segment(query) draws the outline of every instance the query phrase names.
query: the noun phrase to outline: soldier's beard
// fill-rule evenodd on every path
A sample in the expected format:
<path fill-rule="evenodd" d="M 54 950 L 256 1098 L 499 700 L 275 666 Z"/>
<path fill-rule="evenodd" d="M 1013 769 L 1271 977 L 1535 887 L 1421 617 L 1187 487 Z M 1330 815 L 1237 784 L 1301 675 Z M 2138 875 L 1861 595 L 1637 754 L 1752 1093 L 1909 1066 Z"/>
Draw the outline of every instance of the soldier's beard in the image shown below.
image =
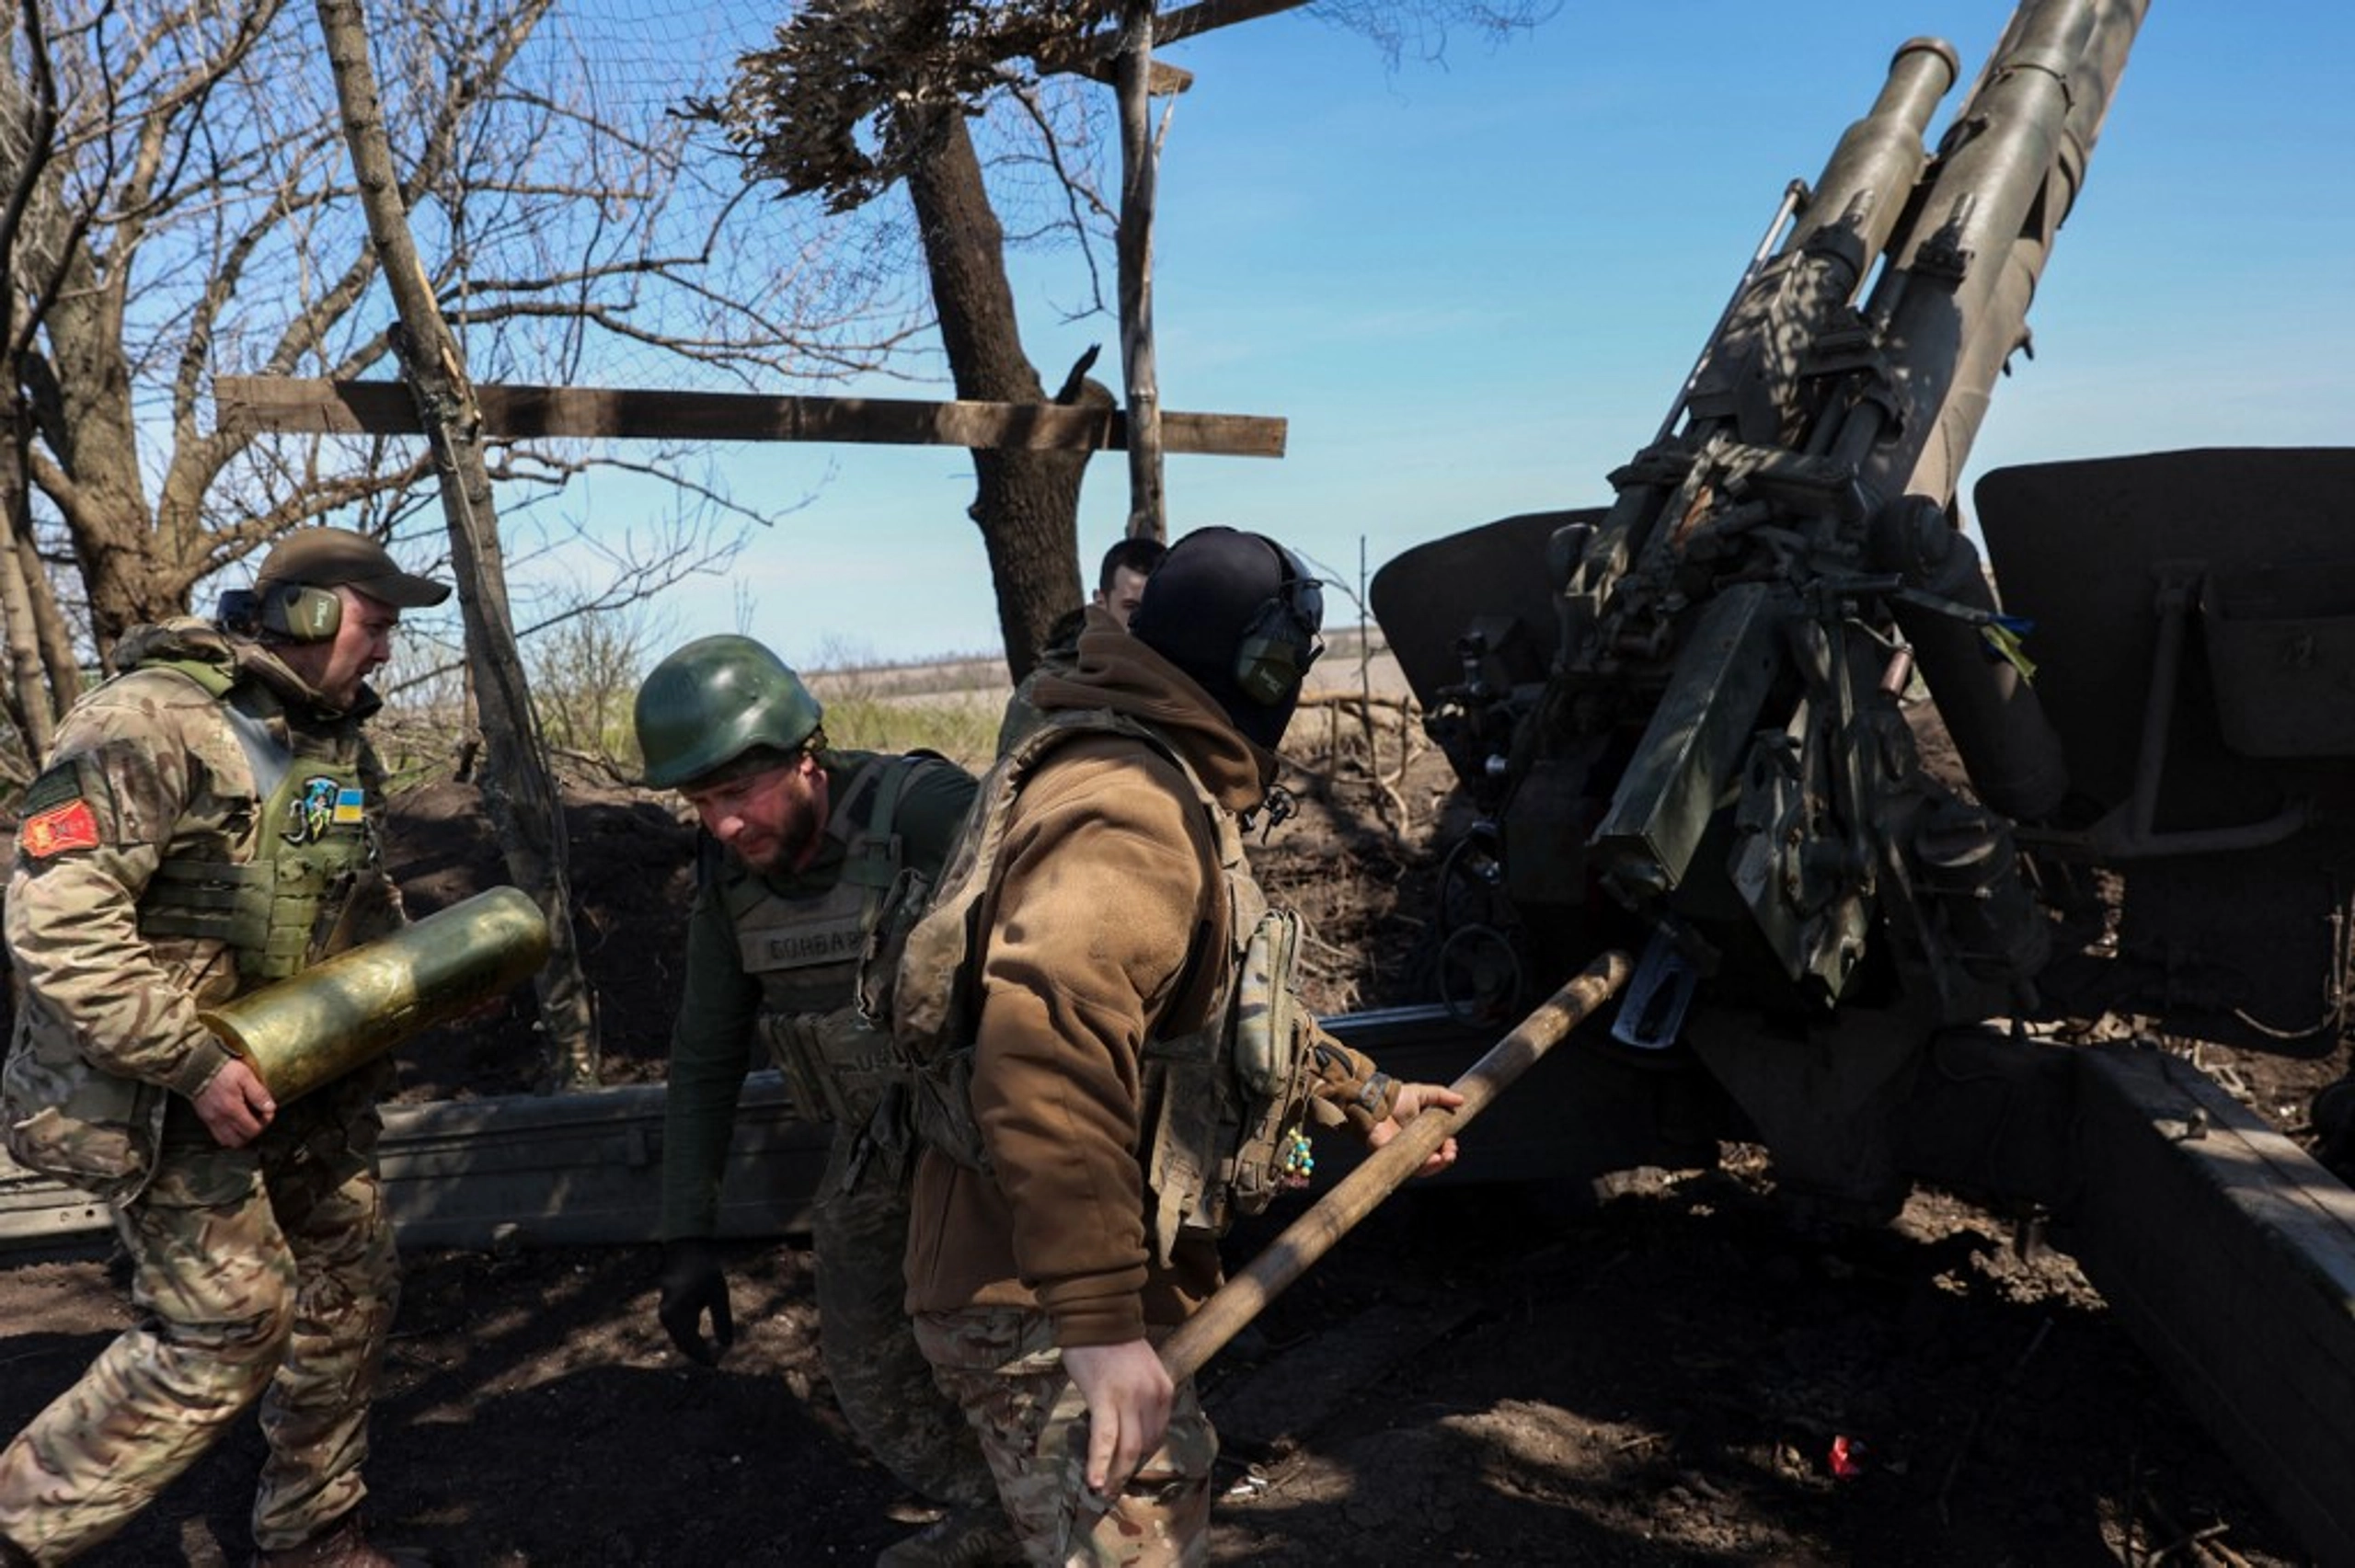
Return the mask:
<path fill-rule="evenodd" d="M 777 834 L 740 835 L 729 848 L 751 870 L 764 875 L 788 874 L 802 868 L 814 855 L 817 836 L 813 831 L 787 832 Z"/>

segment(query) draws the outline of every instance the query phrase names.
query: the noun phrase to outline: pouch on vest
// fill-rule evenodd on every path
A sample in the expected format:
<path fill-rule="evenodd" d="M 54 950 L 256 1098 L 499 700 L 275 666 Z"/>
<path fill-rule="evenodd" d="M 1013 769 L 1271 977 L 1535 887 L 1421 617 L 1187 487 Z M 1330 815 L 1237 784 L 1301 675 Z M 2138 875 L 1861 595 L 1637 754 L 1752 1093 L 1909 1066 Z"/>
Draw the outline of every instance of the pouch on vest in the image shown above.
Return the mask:
<path fill-rule="evenodd" d="M 1230 1185 L 1236 1211 L 1247 1215 L 1261 1212 L 1278 1193 L 1305 1186 L 1309 1170 L 1304 1117 L 1309 1095 L 1304 1029 L 1292 983 L 1299 948 L 1299 921 L 1292 910 L 1269 910 L 1252 933 L 1237 979 L 1235 1065 L 1244 1117 Z"/>
<path fill-rule="evenodd" d="M 902 847 L 894 817 L 905 785 L 923 767 L 941 763 L 932 752 L 862 761 L 839 795 L 824 830 L 845 846 L 843 866 L 833 885 L 814 895 L 787 898 L 760 876 L 728 860 L 714 840 L 705 840 L 699 876 L 716 889 L 738 944 L 739 966 L 762 990 L 754 1036 L 783 1070 L 800 1115 L 856 1127 L 867 1125 L 889 1083 L 903 1076 L 888 1039 L 867 1026 L 867 963 L 888 924 L 906 919 L 900 899 L 925 884 L 914 869 L 902 866 Z"/>
<path fill-rule="evenodd" d="M 755 1028 L 787 1082 L 796 1110 L 806 1118 L 830 1122 L 842 1119 L 844 1112 L 840 1095 L 826 1071 L 822 1048 L 817 1037 L 813 1016 L 800 1013 L 769 1013 L 761 1015 Z"/>
<path fill-rule="evenodd" d="M 974 945 L 980 902 L 976 863 L 962 834 L 948 858 L 937 888 L 915 868 L 904 869 L 891 889 L 885 914 L 875 928 L 858 979 L 858 1007 L 869 1024 L 887 1035 L 908 1074 L 911 1117 L 919 1139 L 975 1172 L 990 1169 L 978 1126 L 970 1110 L 972 1059 L 966 962 Z"/>
<path fill-rule="evenodd" d="M 1198 1032 L 1146 1047 L 1146 1075 L 1155 1095 L 1141 1156 L 1151 1200 L 1148 1243 L 1166 1265 L 1184 1236 L 1220 1236 L 1237 1217 L 1262 1212 L 1279 1193 L 1305 1185 L 1310 1168 L 1304 1123 L 1309 1089 L 1304 1023 L 1292 985 L 1299 947 L 1299 921 L 1292 910 L 1264 910 L 1233 957 L 1235 979 L 1226 1005 Z"/>

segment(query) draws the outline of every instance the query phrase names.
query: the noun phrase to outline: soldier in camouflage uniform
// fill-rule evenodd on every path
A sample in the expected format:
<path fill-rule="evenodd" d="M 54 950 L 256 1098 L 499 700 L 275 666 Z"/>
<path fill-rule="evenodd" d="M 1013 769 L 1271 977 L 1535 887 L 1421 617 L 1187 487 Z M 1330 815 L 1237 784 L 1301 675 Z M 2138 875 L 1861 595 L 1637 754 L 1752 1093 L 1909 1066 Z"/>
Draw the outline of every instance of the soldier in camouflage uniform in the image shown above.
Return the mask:
<path fill-rule="evenodd" d="M 267 1453 L 251 1521 L 260 1563 L 374 1567 L 401 1561 L 368 1544 L 359 1521 L 368 1412 L 398 1286 L 393 1238 L 374 1169 L 378 1100 L 390 1070 L 380 1061 L 284 1105 L 198 1021 L 198 1013 L 390 929 L 401 920 L 397 894 L 381 869 L 382 773 L 360 727 L 380 704 L 363 679 L 386 660 L 401 610 L 441 602 L 448 588 L 402 572 L 376 543 L 336 529 L 304 529 L 267 556 L 250 602 L 221 624 L 190 618 L 132 629 L 116 647 L 119 674 L 76 704 L 24 803 L 5 918 L 20 997 L 0 1099 L 9 1152 L 24 1165 L 79 1185 L 108 1201 L 129 1261 L 138 1321 L 0 1454 L 0 1562 L 64 1563 L 113 1535 L 258 1398 Z"/>
<path fill-rule="evenodd" d="M 996 745 L 997 755 L 1005 756 L 1020 738 L 1036 727 L 1043 718 L 1035 702 L 1035 689 L 1041 680 L 1069 673 L 1076 660 L 1076 646 L 1090 607 L 1104 611 L 1124 630 L 1143 594 L 1145 582 L 1166 551 L 1161 541 L 1143 536 L 1127 536 L 1109 547 L 1100 563 L 1097 586 L 1088 604 L 1068 613 L 1051 625 L 1036 664 L 1012 693 L 1002 721 Z"/>
<path fill-rule="evenodd" d="M 952 1509 L 938 1524 L 882 1553 L 885 1568 L 1009 1561 L 1014 1542 L 992 1506 L 989 1477 L 973 1437 L 933 1383 L 901 1304 L 912 1153 L 905 1093 L 885 1038 L 863 1024 L 854 1005 L 856 962 L 902 870 L 934 876 L 974 792 L 971 776 L 940 757 L 842 751 L 826 745 L 819 703 L 769 648 L 743 636 L 712 636 L 683 647 L 648 675 L 634 712 L 649 784 L 679 789 L 702 818 L 697 895 L 689 918 L 684 994 L 670 1053 L 663 1150 L 660 1321 L 684 1354 L 709 1365 L 733 1338 L 728 1292 L 715 1247 L 718 1191 L 749 1051 L 777 1062 L 803 1112 L 830 1121 L 833 1135 L 813 1215 L 821 1351 L 840 1407 L 863 1441 L 905 1484 Z"/>
<path fill-rule="evenodd" d="M 1451 1090 L 1396 1082 L 1304 1019 L 1300 1032 L 1265 1025 L 1300 1050 L 1273 1122 L 1226 1087 L 1241 1079 L 1238 1041 L 1264 1021 L 1289 962 L 1264 962 L 1259 933 L 1292 928 L 1269 913 L 1242 854 L 1238 819 L 1268 804 L 1281 736 L 1317 646 L 1318 588 L 1287 550 L 1257 534 L 1206 528 L 1178 541 L 1149 581 L 1126 634 L 1105 609 L 1091 609 L 1072 665 L 1035 686 L 1042 724 L 993 771 L 943 882 L 936 913 L 911 932 L 893 996 L 899 1043 L 924 1064 L 925 1150 L 918 1167 L 906 1274 L 919 1345 L 979 1431 L 1005 1507 L 1035 1565 L 1205 1563 L 1214 1436 L 1188 1381 L 1173 1382 L 1154 1347 L 1220 1284 L 1217 1236 L 1261 1150 L 1235 1127 L 1287 1127 L 1294 1094 L 1317 1121 L 1350 1124 L 1376 1144 L 1424 1109 L 1462 1103 Z M 925 1057 L 919 1019 L 938 1019 L 948 996 L 970 997 L 974 1021 L 936 1059 Z M 963 981 L 945 981 L 929 934 L 967 930 L 958 899 L 977 883 Z M 1450 1139 L 1428 1168 L 1453 1160 Z"/>

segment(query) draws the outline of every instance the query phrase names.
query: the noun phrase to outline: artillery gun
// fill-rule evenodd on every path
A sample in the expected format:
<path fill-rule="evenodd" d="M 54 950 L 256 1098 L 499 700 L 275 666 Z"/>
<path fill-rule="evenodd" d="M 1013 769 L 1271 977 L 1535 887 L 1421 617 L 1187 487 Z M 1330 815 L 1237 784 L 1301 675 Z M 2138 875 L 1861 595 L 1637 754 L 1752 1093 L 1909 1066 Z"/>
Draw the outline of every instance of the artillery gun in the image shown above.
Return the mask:
<path fill-rule="evenodd" d="M 1605 946 L 1642 955 L 1608 1027 L 1571 1041 L 1482 1139 L 1482 1160 L 1575 1173 L 1713 1165 L 1725 1140 L 1765 1145 L 1780 1190 L 1852 1216 L 1885 1216 L 1922 1180 L 2044 1216 L 2150 1351 L 2326 1561 L 2355 1561 L 2355 1507 L 2341 1483 L 2355 1448 L 2355 1196 L 2156 1040 L 2160 1036 L 2318 1058 L 2345 1030 L 2355 745 L 2355 557 L 2332 513 L 2355 488 L 2355 452 L 2219 450 L 1995 471 L 1974 492 L 1993 576 L 1965 532 L 1956 488 L 1998 376 L 2027 345 L 2030 298 L 2079 189 L 2148 0 L 2027 0 L 1931 151 L 1924 136 L 1960 63 L 1943 41 L 1909 40 L 1812 185 L 1793 183 L 1654 437 L 1613 475 L 1607 508 L 1518 515 L 1411 549 L 1375 576 L 1372 605 L 1471 807 L 1442 877 L 1442 990 L 1458 1013 L 1502 1020 Z M 2083 1046 L 2101 1020 L 2132 1019 L 2132 1043 Z"/>

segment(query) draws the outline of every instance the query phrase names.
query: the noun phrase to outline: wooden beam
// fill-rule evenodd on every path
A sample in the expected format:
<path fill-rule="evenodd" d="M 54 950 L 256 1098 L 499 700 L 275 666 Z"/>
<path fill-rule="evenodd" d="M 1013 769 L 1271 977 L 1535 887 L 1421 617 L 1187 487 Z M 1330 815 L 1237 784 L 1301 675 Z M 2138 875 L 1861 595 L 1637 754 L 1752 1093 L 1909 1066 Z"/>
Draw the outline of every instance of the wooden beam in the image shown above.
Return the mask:
<path fill-rule="evenodd" d="M 481 384 L 474 388 L 488 437 L 824 441 L 1034 450 L 1124 450 L 1126 420 L 1119 411 L 1062 406 L 513 385 Z M 403 383 L 223 376 L 214 380 L 217 427 L 224 433 L 422 434 L 412 395 Z M 1279 458 L 1285 451 L 1287 420 L 1263 417 L 1164 412 L 1164 446 L 1169 452 Z"/>
<path fill-rule="evenodd" d="M 1300 7 L 1307 0 L 1201 0 L 1195 4 L 1159 13 L 1153 20 L 1153 38 L 1156 46 L 1173 43 L 1205 32 Z M 1112 62 L 1119 50 L 1120 32 L 1111 29 L 1044 50 L 1034 58 L 1041 72 L 1070 71 L 1109 84 L 1112 76 Z M 1193 74 L 1155 59 L 1150 66 L 1148 91 L 1153 97 L 1173 96 L 1191 88 Z"/>

